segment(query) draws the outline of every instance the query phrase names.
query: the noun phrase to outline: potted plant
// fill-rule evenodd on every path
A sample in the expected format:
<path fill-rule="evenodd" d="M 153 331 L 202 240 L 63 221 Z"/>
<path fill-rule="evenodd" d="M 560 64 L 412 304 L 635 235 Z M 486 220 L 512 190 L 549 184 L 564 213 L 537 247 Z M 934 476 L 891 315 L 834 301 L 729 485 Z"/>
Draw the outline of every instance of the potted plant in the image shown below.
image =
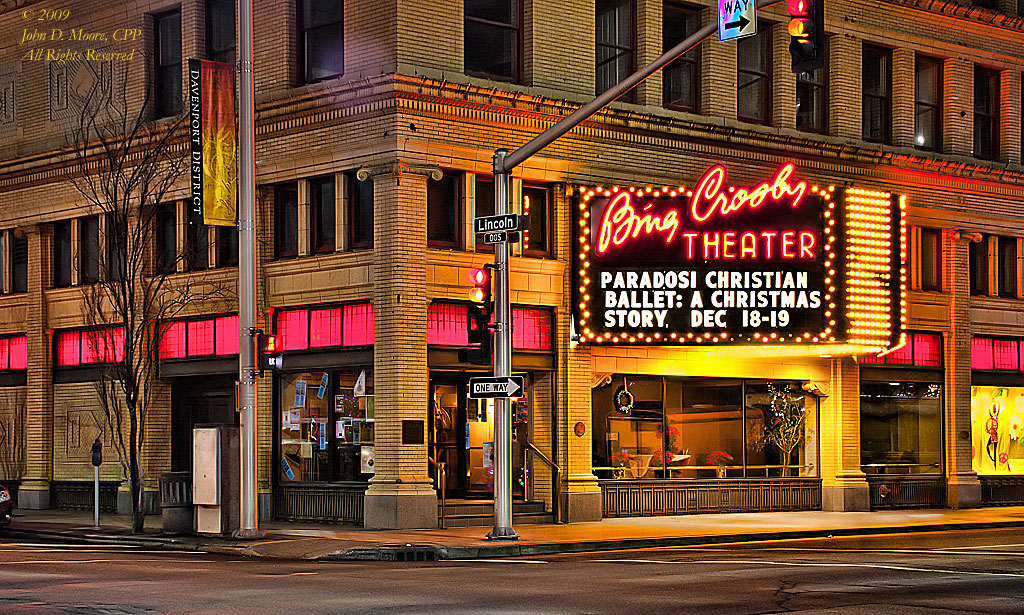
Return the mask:
<path fill-rule="evenodd" d="M 733 457 L 725 451 L 718 450 L 712 452 L 707 455 L 706 460 L 707 465 L 712 465 L 716 466 L 716 478 L 726 478 L 726 465 L 733 462 Z"/>

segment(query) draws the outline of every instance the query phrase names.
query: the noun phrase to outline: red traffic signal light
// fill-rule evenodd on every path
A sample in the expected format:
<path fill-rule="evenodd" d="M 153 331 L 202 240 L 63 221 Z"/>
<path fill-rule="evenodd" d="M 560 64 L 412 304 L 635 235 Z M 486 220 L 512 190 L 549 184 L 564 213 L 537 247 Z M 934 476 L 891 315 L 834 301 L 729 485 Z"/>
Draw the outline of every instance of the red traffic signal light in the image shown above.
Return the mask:
<path fill-rule="evenodd" d="M 268 352 L 276 352 L 277 348 L 277 341 L 275 335 L 263 335 L 264 342 L 264 346 L 261 351 Z"/>
<path fill-rule="evenodd" d="M 823 67 L 825 61 L 824 0 L 787 0 L 787 11 L 790 16 L 788 31 L 791 37 L 789 49 L 792 57 L 792 69 L 795 73 L 810 72 Z"/>
<path fill-rule="evenodd" d="M 470 269 L 469 277 L 470 283 L 476 286 L 482 286 L 489 283 L 490 275 L 489 271 L 484 267 Z"/>
<path fill-rule="evenodd" d="M 470 283 L 474 285 L 469 293 L 469 297 L 472 302 L 480 304 L 485 304 L 490 302 L 491 292 L 491 287 L 490 285 L 491 277 L 489 269 L 486 267 L 475 268 L 470 271 L 469 276 Z"/>

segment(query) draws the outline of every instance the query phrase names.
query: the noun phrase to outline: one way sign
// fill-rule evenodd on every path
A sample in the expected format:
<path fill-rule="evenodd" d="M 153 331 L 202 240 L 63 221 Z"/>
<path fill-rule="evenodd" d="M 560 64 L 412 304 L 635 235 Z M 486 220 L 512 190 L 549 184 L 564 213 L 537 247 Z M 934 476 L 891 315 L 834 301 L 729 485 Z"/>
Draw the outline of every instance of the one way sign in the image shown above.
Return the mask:
<path fill-rule="evenodd" d="M 482 377 L 470 378 L 470 386 L 469 397 L 473 399 L 502 398 L 512 398 L 519 397 L 518 393 L 523 390 L 524 384 L 524 378 L 521 376 L 511 376 L 507 377 Z"/>
<path fill-rule="evenodd" d="M 721 41 L 731 40 L 749 36 L 756 34 L 756 0 L 718 0 L 719 37 Z"/>

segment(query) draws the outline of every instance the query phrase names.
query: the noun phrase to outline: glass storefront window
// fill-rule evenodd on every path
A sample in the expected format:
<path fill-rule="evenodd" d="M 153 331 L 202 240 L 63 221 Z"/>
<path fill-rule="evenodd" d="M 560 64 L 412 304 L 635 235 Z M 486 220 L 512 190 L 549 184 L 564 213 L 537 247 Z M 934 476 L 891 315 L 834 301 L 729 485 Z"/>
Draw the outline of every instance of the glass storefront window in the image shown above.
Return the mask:
<path fill-rule="evenodd" d="M 1024 475 L 1024 387 L 972 386 L 971 406 L 972 469 L 980 475 Z"/>
<path fill-rule="evenodd" d="M 366 369 L 330 372 L 318 371 L 281 375 L 279 391 L 279 479 L 283 482 L 309 482 L 366 479 L 373 471 L 374 412 L 372 374 Z"/>
<path fill-rule="evenodd" d="M 941 473 L 942 411 L 942 388 L 940 384 L 916 382 L 880 382 L 862 381 L 861 386 L 861 460 L 863 472 L 871 474 L 918 474 Z"/>
<path fill-rule="evenodd" d="M 599 477 L 628 479 L 677 478 L 717 478 L 817 476 L 817 400 L 803 392 L 797 383 L 715 378 L 670 378 L 614 375 L 593 390 L 594 468 Z"/>

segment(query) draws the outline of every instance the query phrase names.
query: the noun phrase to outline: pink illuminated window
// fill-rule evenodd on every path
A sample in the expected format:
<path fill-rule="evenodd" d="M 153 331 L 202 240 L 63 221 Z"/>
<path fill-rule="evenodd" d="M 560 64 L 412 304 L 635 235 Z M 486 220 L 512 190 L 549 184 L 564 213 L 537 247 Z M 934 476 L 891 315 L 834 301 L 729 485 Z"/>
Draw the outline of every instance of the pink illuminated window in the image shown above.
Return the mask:
<path fill-rule="evenodd" d="M 337 308 L 310 310 L 309 315 L 309 347 L 318 347 L 339 346 L 342 342 L 342 308 Z"/>
<path fill-rule="evenodd" d="M 185 344 L 186 331 L 184 322 L 173 322 L 164 325 L 160 342 L 158 355 L 161 359 L 182 358 L 185 356 Z"/>
<path fill-rule="evenodd" d="M 432 303 L 428 309 L 427 343 L 439 345 L 464 346 L 468 345 L 468 310 L 466 305 L 438 303 Z"/>
<path fill-rule="evenodd" d="M 215 318 L 215 329 L 216 355 L 231 355 L 239 353 L 239 320 L 237 316 L 227 316 Z"/>
<path fill-rule="evenodd" d="M 971 369 L 989 370 L 993 369 L 993 354 L 992 349 L 994 340 L 985 338 L 973 338 L 971 346 Z"/>
<path fill-rule="evenodd" d="M 1019 364 L 1018 355 L 1018 342 L 1014 340 L 993 340 L 993 352 L 994 356 L 993 365 L 993 369 L 1004 370 L 1016 370 Z"/>
<path fill-rule="evenodd" d="M 913 365 L 923 367 L 940 367 L 942 364 L 941 349 L 941 336 L 937 334 L 913 334 Z"/>
<path fill-rule="evenodd" d="M 551 350 L 552 314 L 546 310 L 529 308 L 513 308 L 512 312 L 513 320 L 513 348 L 533 350 Z"/>
<path fill-rule="evenodd" d="M 343 346 L 353 346 L 372 345 L 374 341 L 374 313 L 372 304 L 357 304 L 344 306 L 344 327 L 342 340 Z"/>
<path fill-rule="evenodd" d="M 912 341 L 909 341 L 901 347 L 885 356 L 886 364 L 913 365 L 913 360 Z"/>
<path fill-rule="evenodd" d="M 215 339 L 214 330 L 214 320 L 202 320 L 200 321 L 191 321 L 187 323 L 187 352 L 188 356 L 201 356 L 214 354 L 214 343 Z"/>
<path fill-rule="evenodd" d="M 27 336 L 19 336 L 9 339 L 9 369 L 27 369 Z"/>
<path fill-rule="evenodd" d="M 276 329 L 277 341 L 281 350 L 306 350 L 309 346 L 308 310 L 304 309 L 280 311 L 277 316 Z"/>
<path fill-rule="evenodd" d="M 884 364 L 886 358 L 882 356 L 866 356 L 859 359 L 861 364 L 872 364 L 876 365 L 880 364 Z"/>
<path fill-rule="evenodd" d="M 0 339 L 0 370 L 5 370 L 10 368 L 10 340 L 7 338 L 3 339 Z"/>
<path fill-rule="evenodd" d="M 81 364 L 81 333 L 77 331 L 71 331 L 67 332 L 61 332 L 56 335 L 57 357 L 57 366 L 72 366 Z"/>

